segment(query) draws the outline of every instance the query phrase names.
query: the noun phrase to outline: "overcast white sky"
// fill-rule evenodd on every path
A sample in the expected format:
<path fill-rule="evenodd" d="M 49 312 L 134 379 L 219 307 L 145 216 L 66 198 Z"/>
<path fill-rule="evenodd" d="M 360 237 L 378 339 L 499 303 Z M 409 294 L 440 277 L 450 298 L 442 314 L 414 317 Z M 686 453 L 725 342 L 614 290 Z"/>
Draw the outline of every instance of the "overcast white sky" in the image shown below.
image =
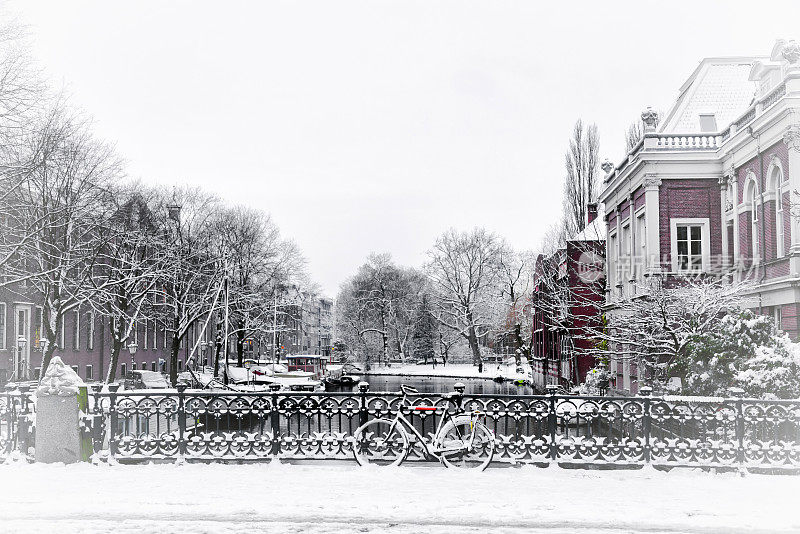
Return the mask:
<path fill-rule="evenodd" d="M 448 228 L 488 227 L 521 249 L 536 249 L 545 230 L 560 214 L 564 153 L 574 120 L 580 117 L 599 126 L 602 158 L 621 159 L 625 130 L 647 104 L 665 111 L 700 59 L 712 55 L 768 55 L 776 38 L 800 38 L 800 1 L 698 2 L 633 1 L 629 2 L 383 1 L 166 2 L 44 1 L 7 1 L 7 10 L 30 28 L 36 57 L 55 84 L 66 86 L 74 103 L 95 117 L 97 134 L 115 143 L 128 162 L 129 175 L 151 183 L 195 182 L 228 200 L 265 209 L 306 254 L 312 276 L 331 297 L 371 251 L 389 251 L 400 264 L 420 264 L 436 236 Z"/>

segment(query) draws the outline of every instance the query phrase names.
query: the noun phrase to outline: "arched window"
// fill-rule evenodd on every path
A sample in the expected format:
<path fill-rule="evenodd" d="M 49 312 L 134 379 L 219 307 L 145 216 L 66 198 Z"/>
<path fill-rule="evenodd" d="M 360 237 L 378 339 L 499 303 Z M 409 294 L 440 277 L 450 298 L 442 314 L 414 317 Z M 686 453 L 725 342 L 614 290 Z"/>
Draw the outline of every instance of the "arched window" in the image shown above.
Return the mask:
<path fill-rule="evenodd" d="M 751 217 L 751 227 L 750 231 L 752 250 L 751 248 L 752 257 L 756 262 L 760 256 L 759 251 L 758 222 L 759 218 L 758 213 L 758 204 L 757 200 L 758 196 L 757 191 L 757 184 L 753 175 L 748 182 L 747 196 L 746 199 L 750 205 Z"/>
<path fill-rule="evenodd" d="M 776 257 L 781 258 L 784 254 L 784 226 L 785 222 L 784 218 L 783 199 L 783 174 L 780 164 L 776 161 L 771 168 L 769 176 L 770 190 L 775 192 L 775 225 L 773 234 L 776 240 Z"/>

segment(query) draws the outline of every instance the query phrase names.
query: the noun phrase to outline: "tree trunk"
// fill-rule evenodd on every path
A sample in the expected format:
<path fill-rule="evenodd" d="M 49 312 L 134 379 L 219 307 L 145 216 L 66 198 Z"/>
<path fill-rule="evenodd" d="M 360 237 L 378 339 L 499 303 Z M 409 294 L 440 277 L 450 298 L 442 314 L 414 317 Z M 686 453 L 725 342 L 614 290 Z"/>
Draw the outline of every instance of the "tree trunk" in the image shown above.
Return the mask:
<path fill-rule="evenodd" d="M 473 355 L 473 361 L 478 367 L 479 374 L 483 372 L 483 365 L 477 336 L 475 330 L 474 326 L 470 326 L 468 330 L 468 334 L 467 338 Z"/>
<path fill-rule="evenodd" d="M 236 333 L 237 357 L 237 365 L 242 368 L 243 365 L 244 343 L 244 331 L 240 331 Z"/>
<path fill-rule="evenodd" d="M 180 344 L 180 339 L 177 333 L 173 334 L 171 347 L 170 354 L 170 366 L 169 373 L 170 383 L 172 387 L 177 387 L 177 366 Z"/>
<path fill-rule="evenodd" d="M 46 350 L 43 355 L 42 360 L 42 365 L 39 378 L 40 383 L 42 378 L 46 372 L 55 350 L 55 343 L 49 341 Z"/>
<path fill-rule="evenodd" d="M 214 368 L 213 376 L 218 378 L 219 374 L 220 353 L 221 351 L 221 344 L 215 342 Z"/>
<path fill-rule="evenodd" d="M 116 336 L 112 336 L 112 340 L 111 355 L 110 360 L 109 367 L 105 383 L 108 384 L 114 381 L 116 377 L 116 371 L 118 364 L 119 360 L 119 356 L 123 345 L 123 343 L 117 340 Z M 123 379 L 126 377 L 122 377 Z"/>
<path fill-rule="evenodd" d="M 382 353 L 383 355 L 383 363 L 385 366 L 388 362 L 388 352 L 389 340 L 388 336 L 384 333 L 382 333 L 383 349 Z"/>
<path fill-rule="evenodd" d="M 516 323 L 514 330 L 514 334 L 516 342 L 524 355 L 528 364 L 531 365 L 531 351 L 530 347 L 525 344 L 523 339 L 521 335 L 521 325 Z M 515 357 L 517 361 L 517 365 L 521 364 L 519 353 L 515 352 Z"/>

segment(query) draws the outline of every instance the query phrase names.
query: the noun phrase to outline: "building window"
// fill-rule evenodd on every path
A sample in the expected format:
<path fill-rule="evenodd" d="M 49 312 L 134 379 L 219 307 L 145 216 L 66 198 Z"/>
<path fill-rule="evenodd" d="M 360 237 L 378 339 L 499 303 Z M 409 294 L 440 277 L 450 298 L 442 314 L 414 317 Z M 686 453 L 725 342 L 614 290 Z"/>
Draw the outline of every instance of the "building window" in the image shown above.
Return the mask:
<path fill-rule="evenodd" d="M 6 303 L 0 303 L 0 350 L 6 349 L 6 321 L 7 307 Z"/>
<path fill-rule="evenodd" d="M 750 230 L 752 250 L 752 256 L 756 262 L 760 256 L 759 251 L 758 222 L 759 218 L 758 217 L 757 188 L 754 180 L 751 180 L 749 189 L 748 200 L 750 204 L 751 214 L 751 226 Z"/>
<path fill-rule="evenodd" d="M 700 131 L 703 133 L 708 133 L 717 132 L 718 130 L 715 114 L 711 113 L 699 113 Z"/>
<path fill-rule="evenodd" d="M 87 336 L 87 350 L 91 351 L 94 350 L 95 321 L 95 315 L 93 311 L 87 313 L 86 319 L 88 323 Z"/>
<path fill-rule="evenodd" d="M 144 319 L 143 322 L 144 328 L 144 332 L 142 349 L 144 350 L 148 350 L 149 325 L 148 319 Z"/>
<path fill-rule="evenodd" d="M 774 309 L 774 319 L 776 328 L 778 331 L 782 331 L 782 310 L 781 306 L 776 306 Z"/>
<path fill-rule="evenodd" d="M 183 362 L 182 360 L 178 360 L 178 369 L 180 372 L 183 368 Z"/>
<path fill-rule="evenodd" d="M 157 345 L 158 339 L 158 335 L 157 322 L 154 320 L 151 321 L 152 331 L 152 349 L 155 350 L 159 347 Z"/>
<path fill-rule="evenodd" d="M 779 258 L 783 256 L 785 252 L 784 245 L 784 220 L 783 197 L 783 175 L 780 166 L 775 164 L 770 175 L 770 181 L 772 188 L 775 192 L 775 223 L 776 257 Z"/>
<path fill-rule="evenodd" d="M 93 366 L 91 365 L 86 365 L 85 368 L 85 376 L 86 380 L 93 380 Z"/>
<path fill-rule="evenodd" d="M 37 306 L 34 311 L 34 326 L 35 324 L 34 337 L 33 341 L 36 348 L 41 348 L 41 340 L 46 337 L 45 334 L 43 324 L 43 307 Z"/>
<path fill-rule="evenodd" d="M 646 246 L 647 242 L 646 237 L 646 223 L 645 214 L 643 211 L 636 219 L 636 250 L 634 255 L 638 257 L 637 268 L 638 278 L 643 278 L 646 266 L 647 250 Z"/>
<path fill-rule="evenodd" d="M 151 363 L 151 371 L 155 372 L 156 370 L 156 362 L 154 361 L 152 362 Z"/>
<path fill-rule="evenodd" d="M 710 250 L 709 219 L 705 218 L 685 219 L 671 219 L 671 259 L 673 272 L 696 272 L 708 270 L 710 261 Z"/>
<path fill-rule="evenodd" d="M 62 315 L 58 318 L 57 322 L 60 326 L 60 333 L 58 341 L 58 348 L 63 351 L 65 347 L 65 325 L 64 316 Z"/>
<path fill-rule="evenodd" d="M 127 373 L 127 367 L 125 363 L 122 363 L 121 366 L 121 374 L 122 378 L 125 378 Z"/>
<path fill-rule="evenodd" d="M 608 284 L 609 288 L 614 286 L 617 276 L 617 268 L 618 270 L 617 261 L 617 237 L 615 233 L 609 236 L 608 245 Z"/>
<path fill-rule="evenodd" d="M 76 310 L 73 314 L 73 327 L 72 331 L 73 343 L 73 350 L 80 350 L 80 312 Z"/>
<path fill-rule="evenodd" d="M 702 227 L 698 225 L 679 225 L 677 228 L 677 241 L 678 271 L 697 270 L 702 270 Z"/>
<path fill-rule="evenodd" d="M 77 376 L 79 373 L 79 369 L 77 365 L 75 365 L 71 366 L 72 369 L 75 373 Z"/>

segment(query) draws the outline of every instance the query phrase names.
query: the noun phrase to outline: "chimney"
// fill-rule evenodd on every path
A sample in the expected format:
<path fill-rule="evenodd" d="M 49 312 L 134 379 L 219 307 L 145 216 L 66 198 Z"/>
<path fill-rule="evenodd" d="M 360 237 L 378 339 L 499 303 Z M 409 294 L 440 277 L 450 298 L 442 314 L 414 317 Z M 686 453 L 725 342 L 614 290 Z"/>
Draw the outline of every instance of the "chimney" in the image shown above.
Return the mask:
<path fill-rule="evenodd" d="M 595 201 L 587 204 L 587 226 L 591 224 L 596 218 L 598 214 L 598 205 Z"/>

